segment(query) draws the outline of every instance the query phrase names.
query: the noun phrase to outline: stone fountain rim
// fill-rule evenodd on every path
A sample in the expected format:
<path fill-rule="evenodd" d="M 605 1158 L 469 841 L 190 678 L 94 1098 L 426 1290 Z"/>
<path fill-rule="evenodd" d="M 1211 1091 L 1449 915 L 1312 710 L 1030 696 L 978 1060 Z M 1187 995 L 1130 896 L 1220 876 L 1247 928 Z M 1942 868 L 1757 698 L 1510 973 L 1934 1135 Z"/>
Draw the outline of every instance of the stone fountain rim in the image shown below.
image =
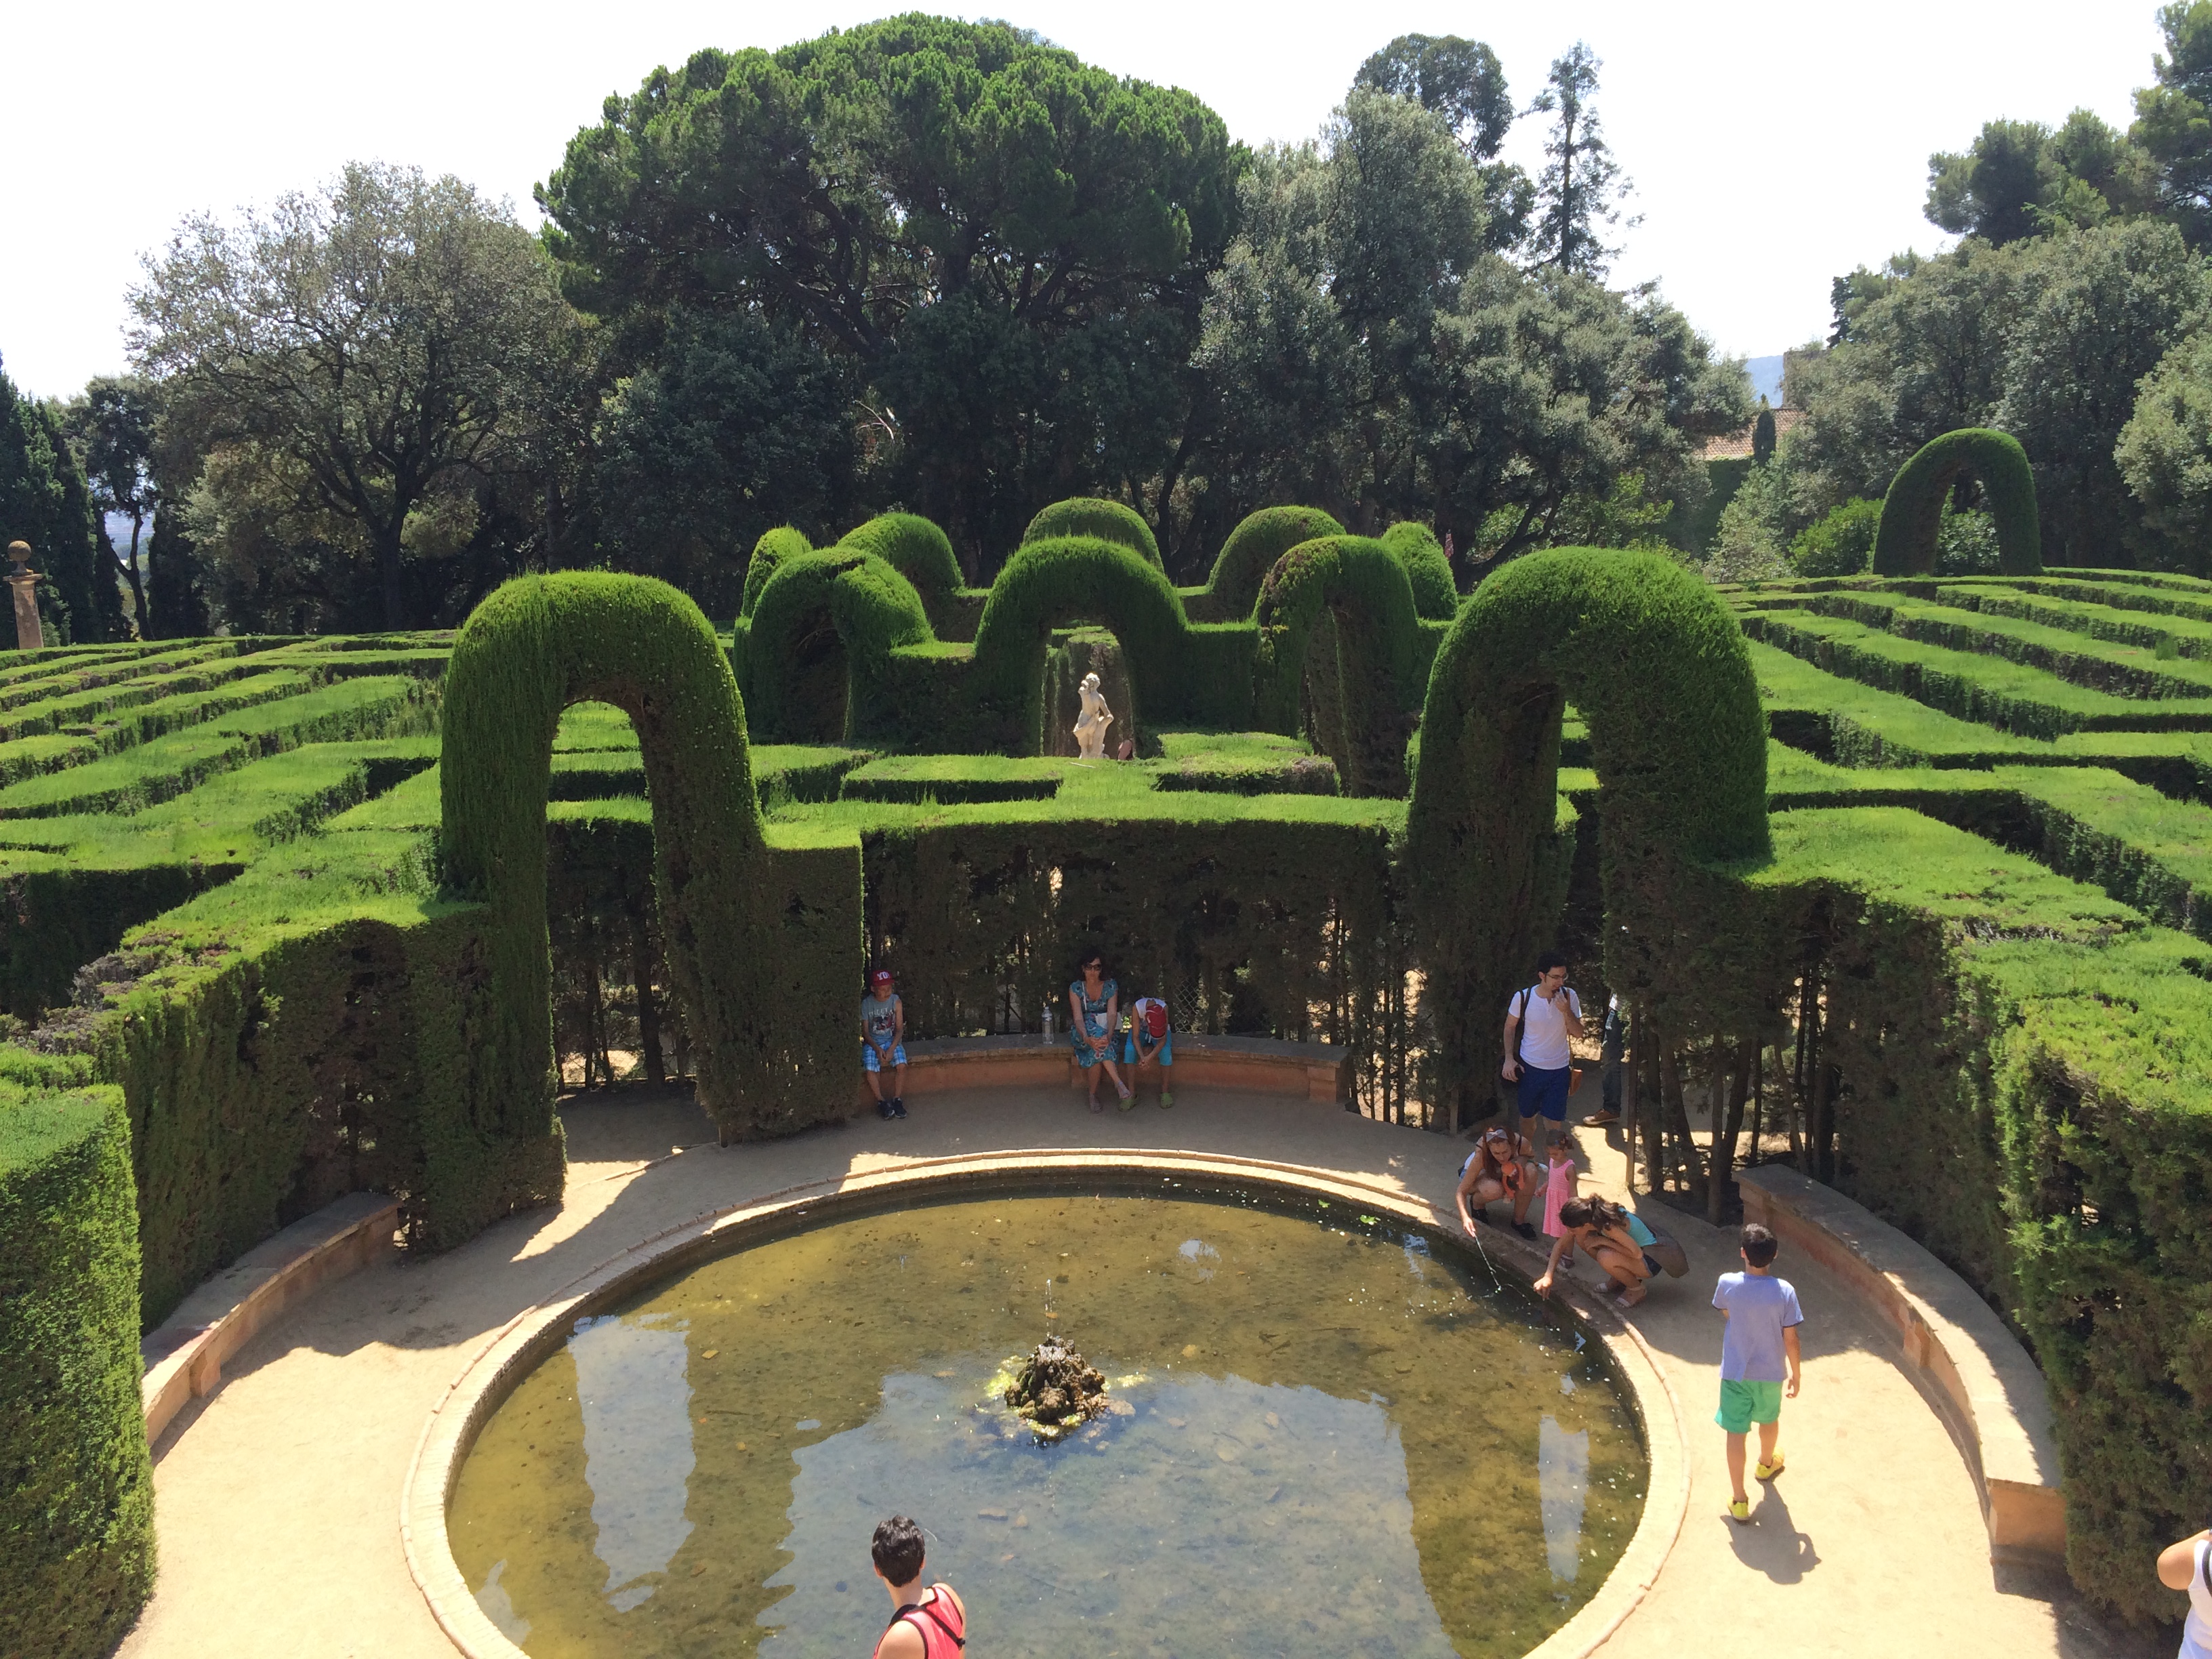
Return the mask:
<path fill-rule="evenodd" d="M 521 1380 L 565 1340 L 575 1319 L 622 1298 L 643 1283 L 851 1211 L 866 1211 L 890 1193 L 1000 1190 L 1030 1181 L 1180 1176 L 1349 1201 L 1431 1231 L 1454 1233 L 1455 1220 L 1413 1194 L 1336 1171 L 1261 1159 L 1172 1150 L 1083 1149 L 937 1158 L 798 1185 L 665 1229 L 599 1264 L 547 1299 L 521 1310 L 477 1346 L 425 1422 L 402 1490 L 399 1523 L 409 1570 L 443 1632 L 467 1659 L 528 1659 L 481 1609 L 453 1559 L 446 1516 L 453 1489 L 482 1426 Z M 1650 1471 L 1644 1512 L 1628 1546 L 1591 1599 L 1527 1656 L 1527 1659 L 1583 1659 L 1605 1642 L 1644 1597 L 1679 1537 L 1690 1493 L 1686 1425 L 1680 1399 L 1641 1335 L 1599 1298 L 1563 1284 L 1553 1295 L 1607 1352 L 1642 1431 Z M 1485 1247 L 1492 1265 L 1528 1280 L 1538 1254 L 1510 1236 L 1497 1234 Z"/>

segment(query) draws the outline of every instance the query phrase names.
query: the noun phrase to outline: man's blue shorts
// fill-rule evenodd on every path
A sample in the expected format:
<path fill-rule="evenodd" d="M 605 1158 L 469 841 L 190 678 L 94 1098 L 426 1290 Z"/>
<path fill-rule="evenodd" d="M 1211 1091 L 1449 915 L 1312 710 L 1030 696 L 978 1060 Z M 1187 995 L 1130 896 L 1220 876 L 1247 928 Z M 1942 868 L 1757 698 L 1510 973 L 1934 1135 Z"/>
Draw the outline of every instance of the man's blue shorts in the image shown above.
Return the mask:
<path fill-rule="evenodd" d="M 878 1051 L 873 1044 L 863 1042 L 863 1068 L 868 1073 L 879 1073 L 882 1068 Z M 906 1065 L 908 1061 L 902 1042 L 892 1047 L 887 1063 L 894 1067 Z"/>
<path fill-rule="evenodd" d="M 1139 1064 L 1139 1051 L 1135 1032 L 1123 1033 L 1123 1050 L 1121 1057 L 1125 1063 L 1133 1065 Z M 1163 1037 L 1155 1052 L 1158 1063 L 1164 1066 L 1173 1066 L 1172 1036 L 1171 1028 Z"/>
<path fill-rule="evenodd" d="M 1523 1065 L 1518 1085 L 1519 1112 L 1523 1118 L 1541 1116 L 1554 1122 L 1564 1122 L 1571 1082 L 1571 1066 L 1548 1071 Z"/>

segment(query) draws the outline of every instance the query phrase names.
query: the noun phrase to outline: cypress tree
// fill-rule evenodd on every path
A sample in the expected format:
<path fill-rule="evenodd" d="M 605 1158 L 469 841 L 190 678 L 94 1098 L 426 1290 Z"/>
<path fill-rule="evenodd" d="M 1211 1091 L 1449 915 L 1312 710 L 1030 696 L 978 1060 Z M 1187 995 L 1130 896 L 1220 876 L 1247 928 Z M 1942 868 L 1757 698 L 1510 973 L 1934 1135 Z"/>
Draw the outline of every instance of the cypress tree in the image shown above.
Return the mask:
<path fill-rule="evenodd" d="M 1766 398 L 1762 395 L 1753 432 L 1752 452 L 1754 464 L 1764 465 L 1773 459 L 1777 445 L 1777 428 L 1774 415 Z"/>

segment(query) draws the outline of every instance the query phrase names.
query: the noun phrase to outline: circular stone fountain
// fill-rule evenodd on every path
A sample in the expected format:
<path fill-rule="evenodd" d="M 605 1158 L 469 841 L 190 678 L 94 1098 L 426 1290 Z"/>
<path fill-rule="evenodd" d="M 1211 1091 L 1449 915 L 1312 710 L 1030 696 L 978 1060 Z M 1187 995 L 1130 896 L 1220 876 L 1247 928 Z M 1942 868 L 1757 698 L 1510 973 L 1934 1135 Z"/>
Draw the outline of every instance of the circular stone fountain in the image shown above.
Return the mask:
<path fill-rule="evenodd" d="M 410 1547 L 441 1620 L 465 1651 L 552 1656 L 867 1651 L 890 1609 L 867 1559 L 870 1533 L 890 1513 L 913 1515 L 929 1535 L 928 1572 L 960 1588 L 979 1638 L 995 1648 L 1154 1654 L 1312 1651 L 1515 1656 L 1620 1614 L 1590 1604 L 1633 1537 L 1640 1557 L 1665 1549 L 1639 1526 L 1652 1474 L 1644 1408 L 1612 1346 L 1477 1255 L 1368 1200 L 1182 1179 L 1066 1185 L 1065 1170 L 1012 1191 L 945 1190 L 801 1206 L 641 1253 L 495 1346 L 419 1457 Z M 1101 1404 L 1048 1439 L 1008 1401 L 1041 1343 L 1076 1347 L 1104 1383 Z M 426 1575 L 421 1557 L 441 1489 L 451 1570 Z M 1672 1412 L 1660 1460 L 1676 1478 Z"/>

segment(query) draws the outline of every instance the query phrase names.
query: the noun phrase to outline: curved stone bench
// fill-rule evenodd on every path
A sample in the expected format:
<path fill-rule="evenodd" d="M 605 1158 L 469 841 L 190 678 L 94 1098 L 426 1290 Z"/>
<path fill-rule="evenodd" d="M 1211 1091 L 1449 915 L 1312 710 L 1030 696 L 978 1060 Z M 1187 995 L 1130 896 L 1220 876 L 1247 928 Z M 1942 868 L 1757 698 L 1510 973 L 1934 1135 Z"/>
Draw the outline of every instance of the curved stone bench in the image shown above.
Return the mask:
<path fill-rule="evenodd" d="M 1200 1036 L 1178 1032 L 1174 1035 L 1174 1086 L 1215 1086 L 1291 1096 L 1309 1101 L 1337 1103 L 1351 1098 L 1350 1051 L 1330 1045 L 1249 1037 Z M 1063 1035 L 1047 1040 L 1034 1033 L 979 1037 L 908 1041 L 906 1091 L 909 1095 L 975 1087 L 1054 1085 L 1083 1086 L 1083 1075 Z M 873 1102 L 864 1076 L 856 1080 L 856 1103 L 865 1107 Z M 1147 1082 L 1159 1074 L 1148 1067 Z"/>
<path fill-rule="evenodd" d="M 195 1288 L 167 1319 L 142 1340 L 143 1398 L 148 1440 L 154 1443 L 189 1400 L 210 1395 L 220 1385 L 222 1363 L 281 1312 L 320 1285 L 371 1264 L 393 1250 L 399 1218 L 399 1202 L 379 1193 L 350 1194 L 271 1236 Z"/>
<path fill-rule="evenodd" d="M 2043 1376 L 2019 1340 L 1966 1282 L 1906 1235 L 1828 1187 L 1780 1165 L 1743 1170 L 1739 1176 L 1747 1220 L 1764 1224 L 1793 1250 L 1802 1252 L 1833 1273 L 1899 1335 L 1911 1374 L 1948 1428 L 1974 1475 L 1986 1524 L 1992 1561 L 2043 1565 L 2063 1565 L 2066 1540 L 2064 1505 L 2051 1407 Z"/>

